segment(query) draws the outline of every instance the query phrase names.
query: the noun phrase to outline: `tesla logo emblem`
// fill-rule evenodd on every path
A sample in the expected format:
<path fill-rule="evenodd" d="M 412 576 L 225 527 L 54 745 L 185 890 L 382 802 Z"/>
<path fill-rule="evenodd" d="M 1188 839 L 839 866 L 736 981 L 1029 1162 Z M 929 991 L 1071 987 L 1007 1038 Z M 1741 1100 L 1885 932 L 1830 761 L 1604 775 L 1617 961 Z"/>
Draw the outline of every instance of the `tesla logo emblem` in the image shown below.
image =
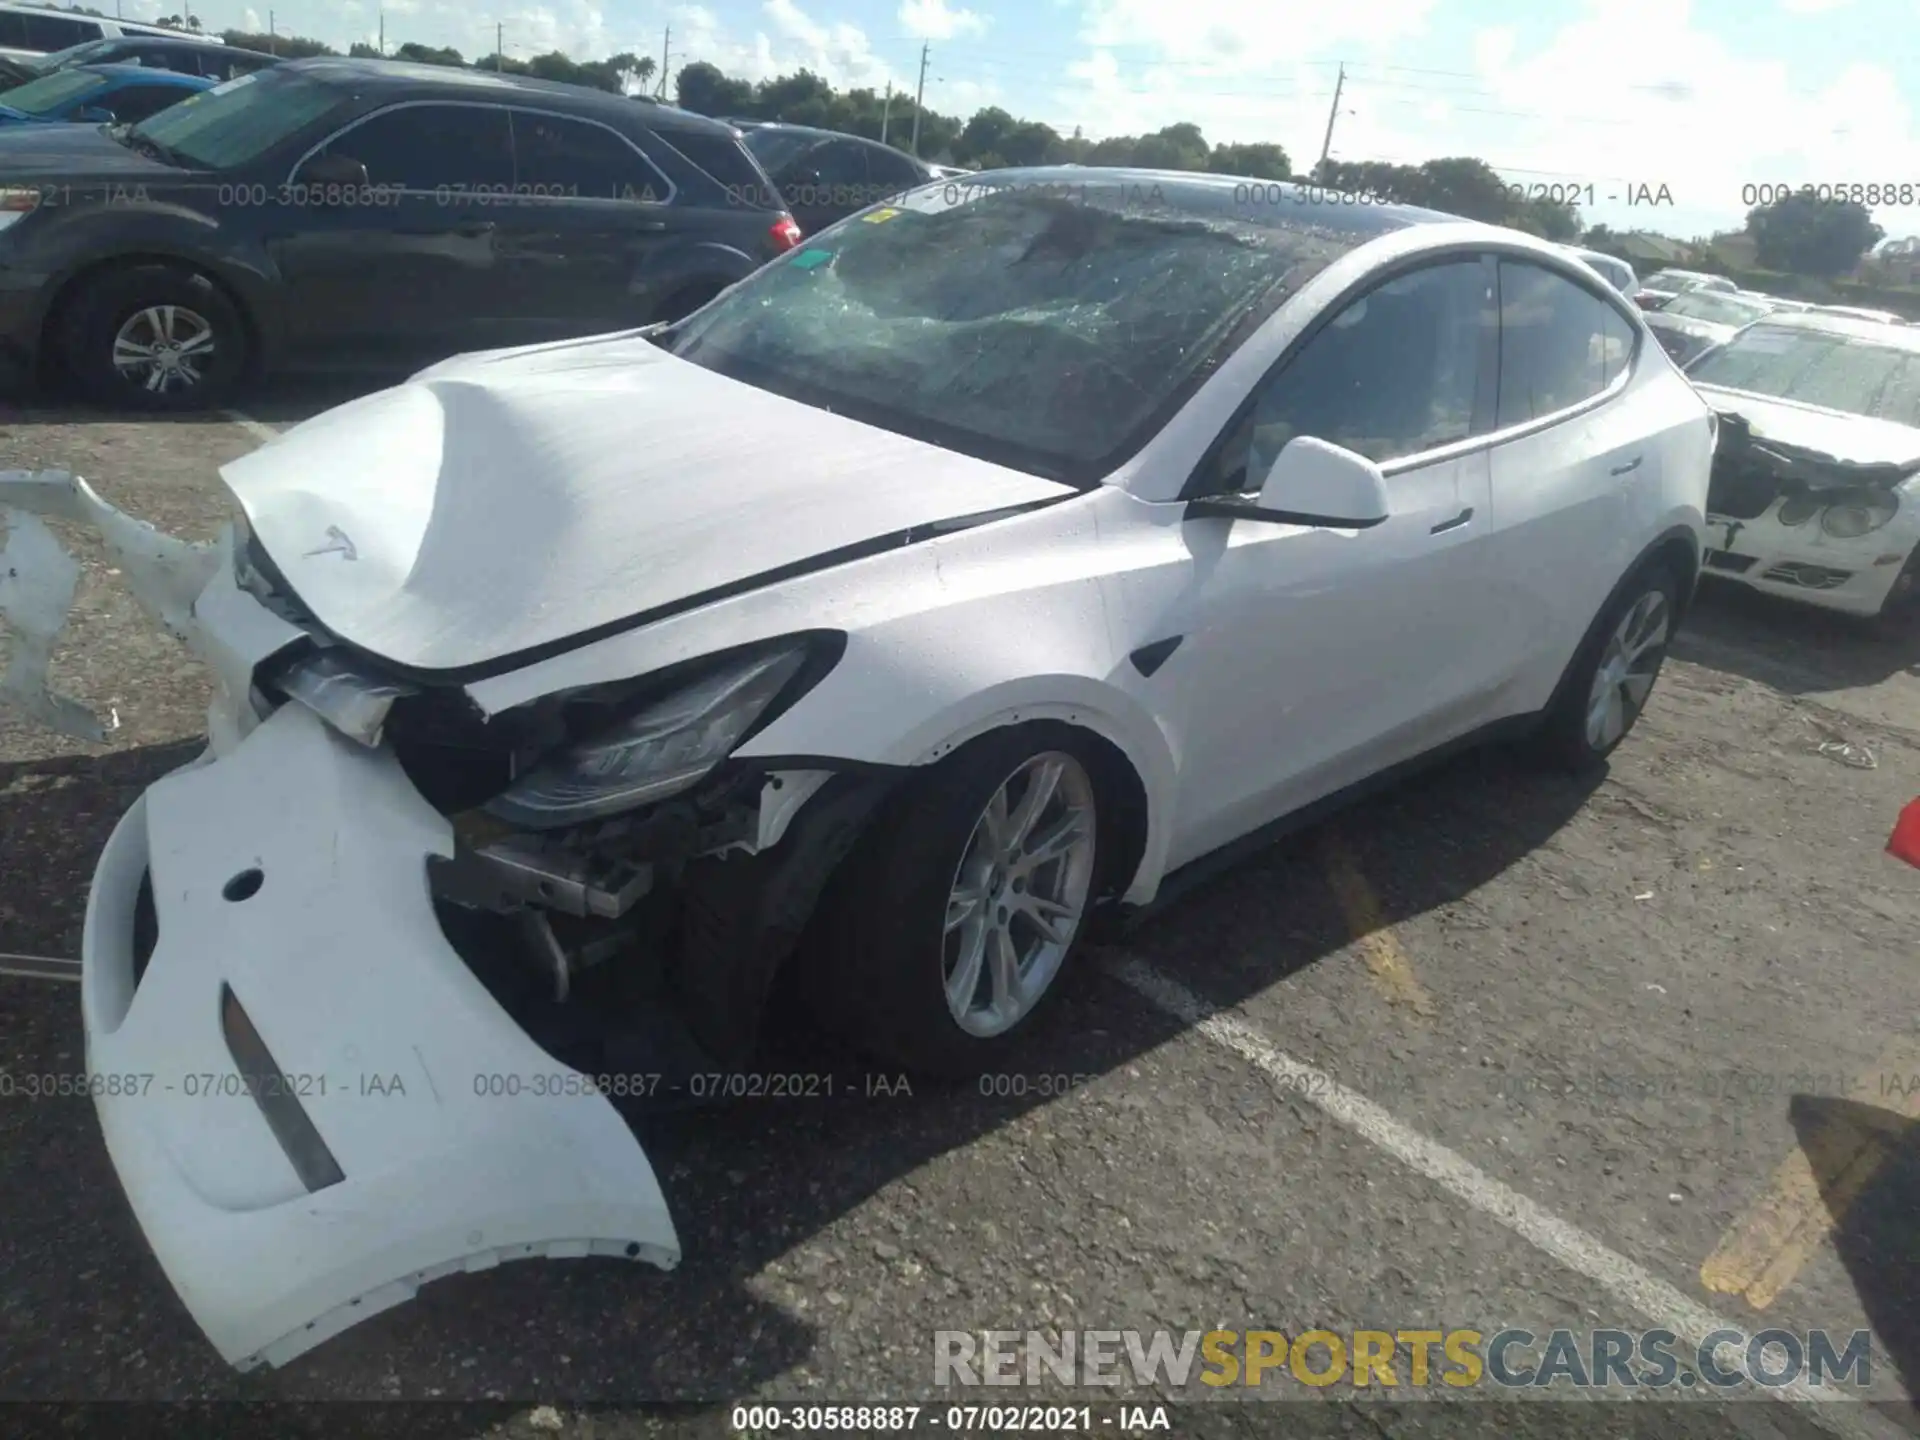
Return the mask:
<path fill-rule="evenodd" d="M 357 551 L 351 539 L 337 526 L 329 526 L 325 533 L 329 543 L 306 553 L 306 558 L 332 553 L 341 554 L 346 561 L 357 561 Z"/>

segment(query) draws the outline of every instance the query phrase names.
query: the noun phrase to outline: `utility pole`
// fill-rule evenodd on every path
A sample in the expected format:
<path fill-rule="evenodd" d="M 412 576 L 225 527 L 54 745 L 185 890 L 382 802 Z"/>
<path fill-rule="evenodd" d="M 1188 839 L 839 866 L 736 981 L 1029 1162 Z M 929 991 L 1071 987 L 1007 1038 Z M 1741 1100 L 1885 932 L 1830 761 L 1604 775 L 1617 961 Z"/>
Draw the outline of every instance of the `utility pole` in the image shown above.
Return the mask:
<path fill-rule="evenodd" d="M 917 159 L 923 95 L 928 59 L 928 44 L 923 41 L 910 145 L 911 152 Z"/>
<path fill-rule="evenodd" d="M 883 145 L 887 142 L 893 86 L 889 78 L 884 102 L 881 129 L 879 139 Z"/>
<path fill-rule="evenodd" d="M 503 69 L 503 25 L 497 21 L 496 26 L 496 73 L 500 73 Z"/>
<path fill-rule="evenodd" d="M 381 57 L 385 57 L 384 38 L 384 9 L 379 10 L 378 27 L 378 50 Z"/>
<path fill-rule="evenodd" d="M 275 19 L 275 12 L 270 9 L 269 14 L 269 53 L 277 55 L 277 33 Z"/>
<path fill-rule="evenodd" d="M 663 47 L 657 91 L 658 98 L 664 99 L 666 94 L 667 74 L 670 58 L 671 29 L 669 25 L 665 30 L 663 38 Z"/>
<path fill-rule="evenodd" d="M 1344 84 L 1344 63 L 1339 68 L 1334 95 L 1329 114 L 1318 171 L 1323 179 L 1329 159 L 1332 139 Z"/>

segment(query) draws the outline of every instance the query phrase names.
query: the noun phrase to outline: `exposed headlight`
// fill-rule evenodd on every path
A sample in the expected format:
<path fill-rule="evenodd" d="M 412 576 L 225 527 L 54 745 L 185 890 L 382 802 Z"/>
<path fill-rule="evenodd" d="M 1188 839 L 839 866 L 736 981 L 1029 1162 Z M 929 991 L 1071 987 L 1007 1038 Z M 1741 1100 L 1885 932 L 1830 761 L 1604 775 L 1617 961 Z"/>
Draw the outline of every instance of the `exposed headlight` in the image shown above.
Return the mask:
<path fill-rule="evenodd" d="M 1828 506 L 1822 514 L 1821 527 L 1831 537 L 1841 539 L 1858 538 L 1884 526 L 1892 520 L 1898 509 L 1898 499 L 1892 494 L 1876 493 L 1872 495 L 1855 496 Z"/>
<path fill-rule="evenodd" d="M 1802 496 L 1793 496 L 1782 501 L 1775 517 L 1781 525 L 1790 527 L 1804 524 L 1821 511 L 1821 504 L 1816 500 Z"/>
<path fill-rule="evenodd" d="M 485 806 L 497 818 L 530 829 L 556 828 L 608 816 L 679 793 L 691 787 L 720 764 L 805 664 L 809 653 L 803 644 L 747 657 L 708 672 L 552 753 Z"/>

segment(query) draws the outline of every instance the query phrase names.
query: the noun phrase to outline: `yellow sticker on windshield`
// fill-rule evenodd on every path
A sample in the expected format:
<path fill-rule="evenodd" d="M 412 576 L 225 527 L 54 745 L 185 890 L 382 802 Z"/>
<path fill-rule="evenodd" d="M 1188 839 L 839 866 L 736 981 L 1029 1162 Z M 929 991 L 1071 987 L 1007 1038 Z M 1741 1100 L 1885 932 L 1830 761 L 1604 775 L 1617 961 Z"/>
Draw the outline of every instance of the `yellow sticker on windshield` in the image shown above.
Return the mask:
<path fill-rule="evenodd" d="M 900 215 L 901 211 L 894 208 L 883 208 L 864 218 L 865 223 L 874 224 L 884 223 Z"/>

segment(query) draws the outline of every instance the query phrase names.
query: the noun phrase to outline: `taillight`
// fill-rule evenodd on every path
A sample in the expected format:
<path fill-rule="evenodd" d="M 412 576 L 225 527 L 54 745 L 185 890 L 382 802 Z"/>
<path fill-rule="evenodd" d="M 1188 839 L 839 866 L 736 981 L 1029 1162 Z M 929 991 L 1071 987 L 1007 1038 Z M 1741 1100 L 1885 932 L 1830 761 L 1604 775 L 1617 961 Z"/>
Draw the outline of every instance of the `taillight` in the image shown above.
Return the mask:
<path fill-rule="evenodd" d="M 16 187 L 0 186 L 0 230 L 5 228 L 38 208 L 41 201 L 41 191 L 34 187 Z"/>
<path fill-rule="evenodd" d="M 797 245 L 802 238 L 803 232 L 791 215 L 782 213 L 771 228 L 769 233 L 778 250 L 783 251 L 790 249 Z"/>

